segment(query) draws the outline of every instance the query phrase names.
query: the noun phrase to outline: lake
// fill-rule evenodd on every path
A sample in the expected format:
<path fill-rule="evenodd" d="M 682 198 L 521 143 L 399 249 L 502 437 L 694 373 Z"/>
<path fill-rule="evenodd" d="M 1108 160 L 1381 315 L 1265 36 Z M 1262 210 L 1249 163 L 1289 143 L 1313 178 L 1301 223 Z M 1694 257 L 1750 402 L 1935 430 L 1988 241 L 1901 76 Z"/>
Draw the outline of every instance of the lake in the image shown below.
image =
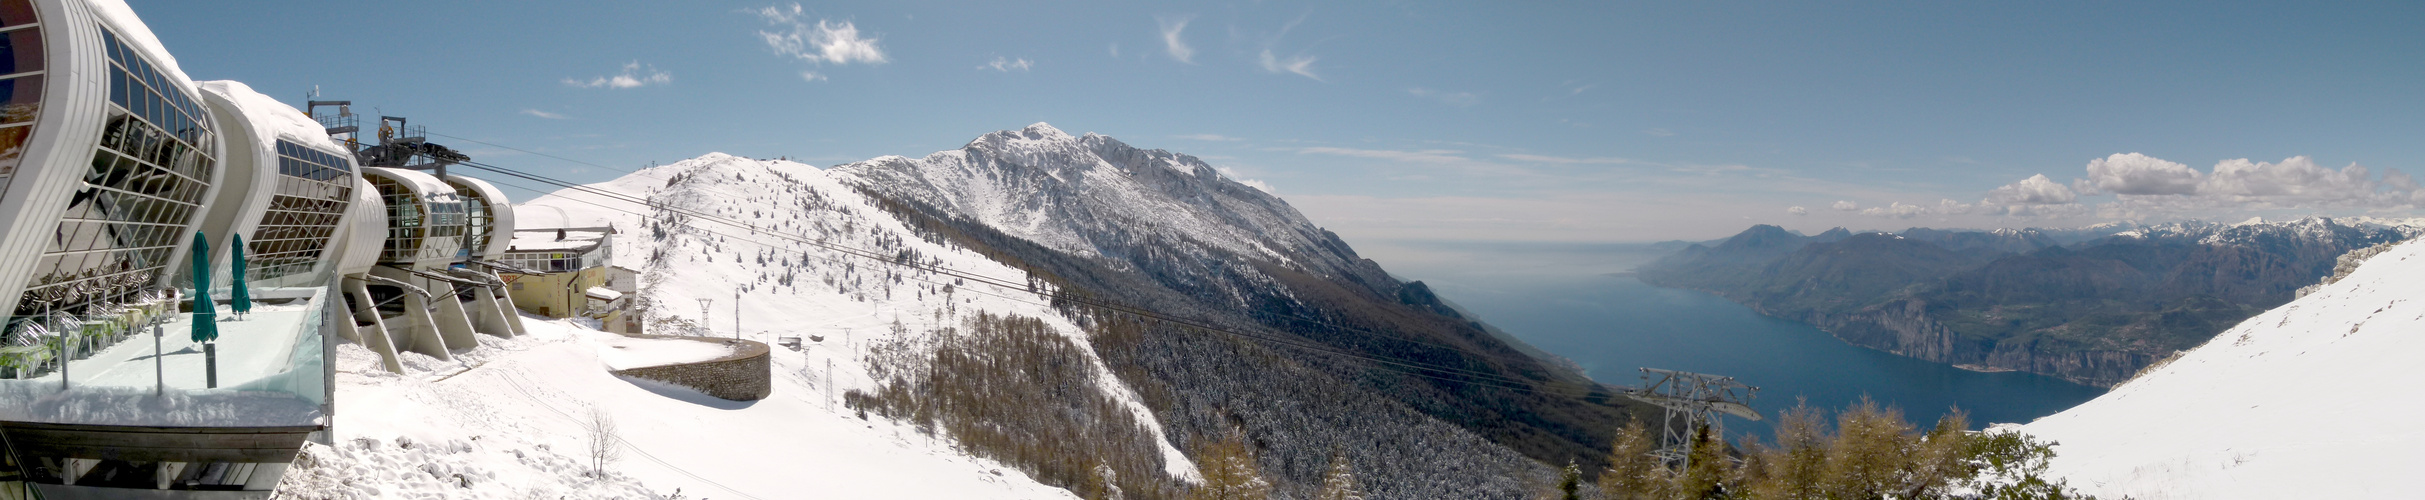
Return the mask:
<path fill-rule="evenodd" d="M 1400 278 L 1424 281 L 1443 297 L 1534 346 L 1582 365 L 1593 379 L 1612 385 L 1640 386 L 1640 366 L 1723 375 L 1760 388 L 1753 406 L 1770 420 L 1756 423 L 1728 417 L 1729 433 L 1747 431 L 1766 435 L 1775 415 L 1802 400 L 1833 413 L 1866 395 L 1882 404 L 1900 407 L 1908 419 L 1926 427 L 1954 406 L 1969 412 L 1975 429 L 1994 422 L 2024 422 L 2063 410 L 2102 394 L 2105 390 L 2029 373 L 1980 373 L 1850 345 L 1806 324 L 1768 317 L 1710 293 L 1648 286 L 1623 272 L 1667 253 L 1646 245 L 1592 244 L 1494 244 L 1386 241 L 1369 252 Z"/>

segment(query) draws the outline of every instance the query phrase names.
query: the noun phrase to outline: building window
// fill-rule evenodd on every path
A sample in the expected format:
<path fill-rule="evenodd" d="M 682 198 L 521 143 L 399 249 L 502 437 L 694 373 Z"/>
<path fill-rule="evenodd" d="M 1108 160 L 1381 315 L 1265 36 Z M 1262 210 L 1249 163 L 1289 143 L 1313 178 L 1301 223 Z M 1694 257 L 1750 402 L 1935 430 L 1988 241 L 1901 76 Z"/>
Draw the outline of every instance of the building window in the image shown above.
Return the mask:
<path fill-rule="evenodd" d="M 0 0 L 0 26 L 5 26 L 5 31 L 0 31 L 0 197 L 4 195 L 22 161 L 24 149 L 33 131 L 32 124 L 39 114 L 45 74 L 44 50 L 41 28 L 35 24 L 31 4 L 25 0 Z"/>
<path fill-rule="evenodd" d="M 182 233 L 198 210 L 216 166 L 215 134 L 190 89 L 183 88 L 103 26 L 102 48 L 109 56 L 110 100 L 100 134 L 100 146 L 41 257 L 14 312 L 19 317 L 53 312 L 89 314 L 112 305 L 129 302 L 158 283 L 175 257 L 174 248 L 191 237 Z M 38 26 L 12 24 L 5 33 L 10 52 L 34 50 L 34 54 L 0 56 L 22 74 L 0 77 L 0 122 L 29 123 L 40 110 L 41 92 L 39 37 L 31 34 Z M 12 169 L 27 130 L 1 155 Z M 0 24 L 8 24 L 9 12 L 19 0 L 0 0 Z M 0 132 L 0 143 L 11 134 Z"/>
<path fill-rule="evenodd" d="M 248 274 L 252 280 L 263 281 L 310 271 L 321 259 L 322 254 L 352 198 L 351 166 L 342 155 L 280 139 L 275 142 L 278 170 L 271 203 L 248 245 Z"/>

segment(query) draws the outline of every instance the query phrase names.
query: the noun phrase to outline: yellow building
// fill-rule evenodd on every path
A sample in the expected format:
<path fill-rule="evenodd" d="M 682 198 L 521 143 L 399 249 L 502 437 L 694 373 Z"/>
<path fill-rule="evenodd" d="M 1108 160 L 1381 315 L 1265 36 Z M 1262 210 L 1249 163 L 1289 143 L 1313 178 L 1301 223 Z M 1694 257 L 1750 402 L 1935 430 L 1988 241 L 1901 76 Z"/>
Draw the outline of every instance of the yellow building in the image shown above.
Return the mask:
<path fill-rule="evenodd" d="M 509 294 L 517 307 L 527 312 L 555 318 L 578 317 L 598 319 L 607 331 L 621 333 L 640 333 L 636 315 L 630 314 L 630 297 L 636 290 L 636 271 L 611 265 L 613 227 L 566 227 L 562 228 L 537 228 L 517 230 L 509 248 L 495 260 L 510 267 L 502 276 L 509 284 Z"/>

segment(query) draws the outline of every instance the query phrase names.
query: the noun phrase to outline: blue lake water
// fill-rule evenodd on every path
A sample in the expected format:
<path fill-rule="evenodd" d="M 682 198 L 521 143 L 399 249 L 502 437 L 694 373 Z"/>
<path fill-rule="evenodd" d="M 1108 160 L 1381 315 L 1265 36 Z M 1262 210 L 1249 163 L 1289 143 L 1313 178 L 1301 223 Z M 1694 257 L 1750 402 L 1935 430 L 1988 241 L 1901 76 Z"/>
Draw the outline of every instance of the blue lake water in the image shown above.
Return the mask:
<path fill-rule="evenodd" d="M 2024 422 L 2069 408 L 2102 394 L 2104 390 L 2028 373 L 1980 373 L 1853 346 L 1807 324 L 1768 317 L 1709 293 L 1650 286 L 1620 272 L 1663 254 L 1637 245 L 1536 245 L 1403 244 L 1374 253 L 1398 258 L 1381 262 L 1398 276 L 1428 282 L 1438 294 L 1535 347 L 1580 363 L 1594 380 L 1613 385 L 1640 385 L 1640 366 L 1725 375 L 1760 388 L 1753 406 L 1770 419 L 1802 399 L 1831 413 L 1866 395 L 1882 404 L 1901 408 L 1908 419 L 1926 426 L 1955 406 L 1969 412 L 1974 428 L 1995 422 Z M 1728 430 L 1769 434 L 1767 422 L 1749 422 L 1729 417 Z"/>

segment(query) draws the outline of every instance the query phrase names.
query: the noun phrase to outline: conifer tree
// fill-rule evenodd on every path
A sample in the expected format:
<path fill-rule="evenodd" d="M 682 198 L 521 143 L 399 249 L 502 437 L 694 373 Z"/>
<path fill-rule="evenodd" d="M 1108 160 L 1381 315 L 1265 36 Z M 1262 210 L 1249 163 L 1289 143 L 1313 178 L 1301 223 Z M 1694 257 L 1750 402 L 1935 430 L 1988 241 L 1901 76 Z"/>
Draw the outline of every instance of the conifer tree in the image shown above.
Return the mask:
<path fill-rule="evenodd" d="M 1570 459 L 1569 463 L 1561 469 L 1557 492 L 1561 500 L 1580 500 L 1579 486 L 1581 481 L 1580 468 Z"/>
<path fill-rule="evenodd" d="M 1315 496 L 1315 500 L 1365 500 L 1368 494 L 1362 490 L 1344 453 L 1334 451 L 1329 469 L 1324 478 L 1321 488 Z"/>
<path fill-rule="evenodd" d="M 1684 469 L 1677 474 L 1673 481 L 1673 498 L 1681 500 L 1694 500 L 1724 497 L 1724 480 L 1730 474 L 1731 464 L 1726 454 L 1724 445 L 1706 423 L 1695 428 L 1693 440 Z"/>
<path fill-rule="evenodd" d="M 1645 424 L 1638 419 L 1631 419 L 1617 433 L 1607 469 L 1600 474 L 1598 484 L 1603 498 L 1609 500 L 1648 500 L 1656 497 L 1657 483 L 1662 482 L 1655 460 L 1648 455 L 1655 448 Z"/>
<path fill-rule="evenodd" d="M 1879 498 L 1897 491 L 1907 463 L 1906 455 L 1917 437 L 1910 435 L 1911 425 L 1903 420 L 1899 411 L 1893 408 L 1880 409 L 1874 401 L 1864 397 L 1838 416 L 1837 434 L 1829 447 L 1826 471 L 1828 495 L 1837 498 Z"/>
<path fill-rule="evenodd" d="M 1259 466 L 1241 430 L 1233 429 L 1228 437 L 1205 448 L 1199 455 L 1198 462 L 1205 483 L 1189 493 L 1190 500 L 1261 500 L 1269 498 L 1273 487 L 1260 473 Z"/>

